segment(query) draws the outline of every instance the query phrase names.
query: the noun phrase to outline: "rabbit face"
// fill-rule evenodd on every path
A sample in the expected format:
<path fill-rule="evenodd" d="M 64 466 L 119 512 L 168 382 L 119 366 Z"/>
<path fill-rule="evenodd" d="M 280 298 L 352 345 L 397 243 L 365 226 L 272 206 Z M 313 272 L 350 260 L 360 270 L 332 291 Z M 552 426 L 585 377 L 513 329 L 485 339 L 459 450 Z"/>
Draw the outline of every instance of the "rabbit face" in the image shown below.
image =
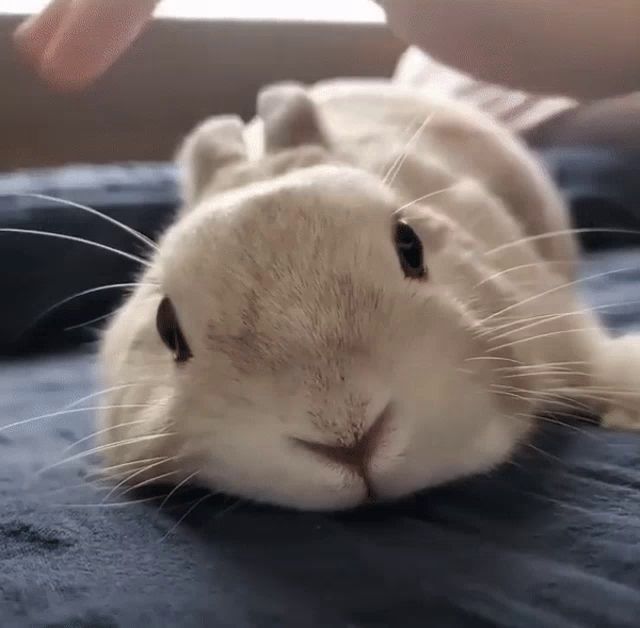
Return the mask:
<path fill-rule="evenodd" d="M 302 508 L 343 508 L 372 499 L 392 498 L 460 476 L 485 470 L 505 460 L 530 428 L 530 421 L 513 417 L 515 402 L 497 395 L 492 387 L 497 377 L 491 362 L 472 361 L 486 349 L 478 331 L 478 315 L 465 300 L 463 288 L 447 281 L 449 261 L 442 265 L 442 254 L 453 255 L 441 219 L 427 207 L 413 208 L 410 216 L 397 212 L 398 203 L 378 179 L 353 168 L 318 166 L 206 200 L 167 233 L 156 261 L 162 298 L 157 343 L 167 343 L 166 360 L 173 361 L 175 387 L 168 410 L 191 458 L 197 460 L 201 475 L 212 487 L 247 497 Z"/>

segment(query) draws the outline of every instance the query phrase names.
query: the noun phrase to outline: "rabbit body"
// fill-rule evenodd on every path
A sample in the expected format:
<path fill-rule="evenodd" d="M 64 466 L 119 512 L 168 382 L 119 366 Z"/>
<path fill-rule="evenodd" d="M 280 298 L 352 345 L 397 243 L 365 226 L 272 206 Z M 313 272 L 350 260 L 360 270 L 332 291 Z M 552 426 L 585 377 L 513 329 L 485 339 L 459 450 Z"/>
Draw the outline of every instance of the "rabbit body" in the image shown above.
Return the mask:
<path fill-rule="evenodd" d="M 109 408 L 102 413 L 101 439 L 107 471 L 128 484 L 197 482 L 242 497 L 304 509 L 346 509 L 370 500 L 387 500 L 468 475 L 485 472 L 506 461 L 530 438 L 541 412 L 591 413 L 610 426 L 639 427 L 640 342 L 634 337 L 611 339 L 581 298 L 576 275 L 577 250 L 564 204 L 549 178 L 517 138 L 478 111 L 383 81 L 343 80 L 312 85 L 280 84 L 265 88 L 258 97 L 258 117 L 246 125 L 235 116 L 219 116 L 203 122 L 187 137 L 178 155 L 185 203 L 157 246 L 139 283 L 110 323 L 102 340 L 101 365 Z"/>

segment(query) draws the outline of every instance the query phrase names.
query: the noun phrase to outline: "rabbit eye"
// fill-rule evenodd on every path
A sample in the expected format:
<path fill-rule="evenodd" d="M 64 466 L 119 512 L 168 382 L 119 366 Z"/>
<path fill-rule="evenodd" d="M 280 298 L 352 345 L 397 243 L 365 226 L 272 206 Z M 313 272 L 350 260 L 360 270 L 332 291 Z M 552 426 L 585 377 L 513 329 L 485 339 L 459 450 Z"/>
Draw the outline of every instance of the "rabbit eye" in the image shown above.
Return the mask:
<path fill-rule="evenodd" d="M 156 320 L 156 326 L 160 337 L 163 342 L 172 352 L 177 363 L 182 363 L 187 361 L 192 357 L 192 353 L 179 325 L 174 307 L 172 302 L 168 297 L 164 297 L 160 303 L 157 311 Z"/>
<path fill-rule="evenodd" d="M 394 240 L 396 251 L 405 277 L 415 279 L 424 278 L 426 274 L 423 257 L 423 247 L 421 242 L 415 232 L 407 223 L 400 221 L 395 226 Z"/>

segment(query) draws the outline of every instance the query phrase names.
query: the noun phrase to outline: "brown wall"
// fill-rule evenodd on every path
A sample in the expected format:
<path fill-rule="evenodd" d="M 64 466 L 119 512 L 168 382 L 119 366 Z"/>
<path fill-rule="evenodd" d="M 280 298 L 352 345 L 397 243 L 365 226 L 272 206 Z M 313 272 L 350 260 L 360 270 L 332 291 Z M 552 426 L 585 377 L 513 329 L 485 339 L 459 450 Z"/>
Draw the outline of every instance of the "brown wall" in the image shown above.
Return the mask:
<path fill-rule="evenodd" d="M 198 121 L 211 114 L 237 112 L 246 117 L 252 115 L 256 91 L 261 85 L 275 80 L 294 79 L 309 82 L 332 76 L 384 76 L 390 74 L 403 46 L 381 25 L 313 24 L 156 20 L 130 52 L 97 84 L 82 94 L 60 95 L 46 89 L 22 67 L 11 46 L 10 35 L 17 22 L 15 18 L 0 18 L 0 78 L 2 86 L 0 101 L 0 170 L 78 162 L 105 162 L 119 160 L 150 160 L 170 158 L 180 137 Z"/>

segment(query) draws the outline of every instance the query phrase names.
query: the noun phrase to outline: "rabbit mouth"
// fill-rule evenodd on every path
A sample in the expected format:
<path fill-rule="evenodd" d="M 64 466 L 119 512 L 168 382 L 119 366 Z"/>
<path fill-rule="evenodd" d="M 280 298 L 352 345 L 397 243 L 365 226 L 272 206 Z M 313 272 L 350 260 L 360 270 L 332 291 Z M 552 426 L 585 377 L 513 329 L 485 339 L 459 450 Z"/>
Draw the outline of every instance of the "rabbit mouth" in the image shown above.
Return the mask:
<path fill-rule="evenodd" d="M 388 404 L 365 432 L 348 445 L 336 445 L 313 442 L 297 439 L 292 439 L 294 443 L 326 462 L 338 465 L 361 480 L 365 488 L 364 502 L 367 503 L 376 501 L 377 495 L 369 470 L 371 461 L 384 439 L 392 414 L 392 405 Z"/>

